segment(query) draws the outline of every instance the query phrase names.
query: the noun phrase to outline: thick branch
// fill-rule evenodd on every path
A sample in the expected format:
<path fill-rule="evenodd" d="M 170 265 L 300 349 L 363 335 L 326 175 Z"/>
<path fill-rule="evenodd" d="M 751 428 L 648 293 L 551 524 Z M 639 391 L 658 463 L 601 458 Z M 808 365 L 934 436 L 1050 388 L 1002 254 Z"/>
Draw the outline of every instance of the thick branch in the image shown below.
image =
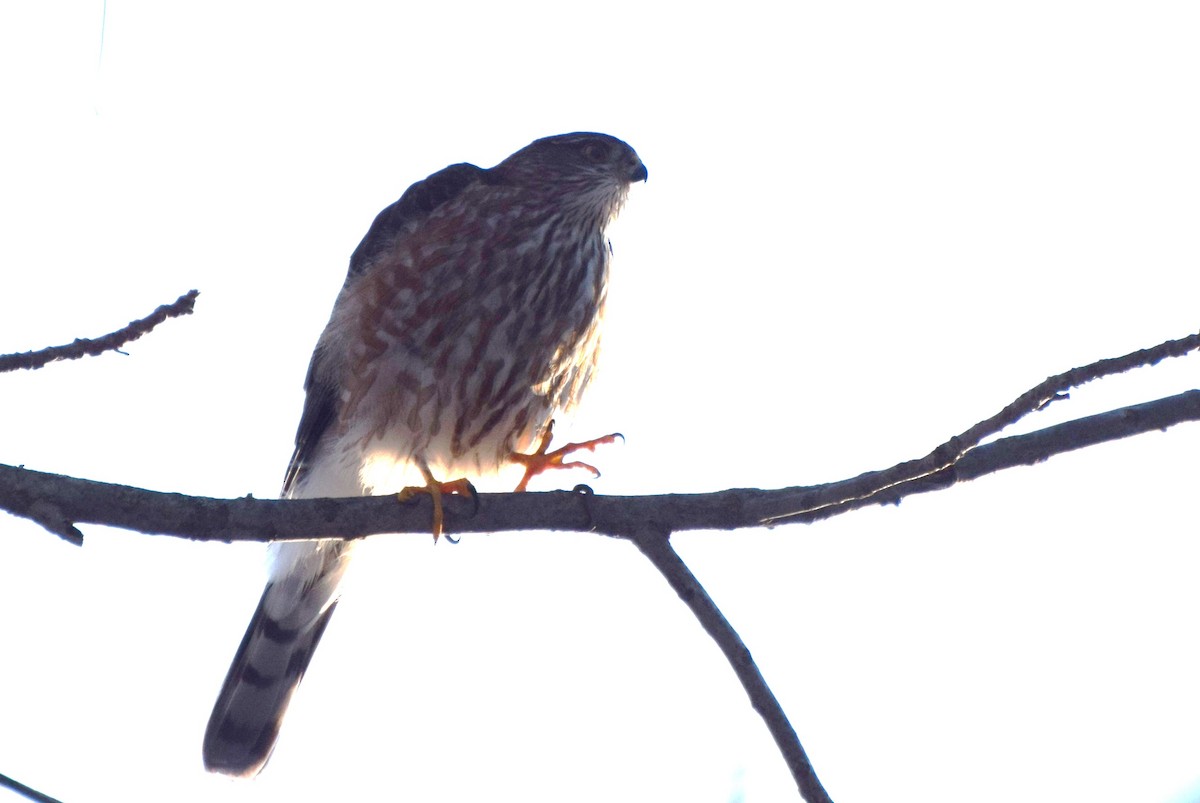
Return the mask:
<path fill-rule="evenodd" d="M 1014 466 L 1035 464 L 1059 453 L 1200 419 L 1200 391 L 1194 391 L 1073 421 L 1027 434 L 1003 439 L 973 449 L 952 467 L 905 483 L 886 482 L 891 469 L 825 485 L 772 490 L 734 489 L 714 493 L 649 496 L 602 496 L 581 492 L 480 494 L 477 513 L 471 515 L 473 504 L 454 496 L 446 499 L 445 529 L 449 534 L 533 530 L 592 532 L 624 538 L 648 525 L 665 532 L 698 529 L 721 530 L 768 526 L 783 521 L 814 521 L 869 504 L 895 503 L 908 494 L 928 492 Z M 0 464 L 0 508 L 43 524 L 53 532 L 63 534 L 68 526 L 89 523 L 200 540 L 257 541 L 360 537 L 380 533 L 429 533 L 430 509 L 426 497 L 400 505 L 393 496 L 308 500 L 211 499 L 164 493 L 49 474 Z"/>
<path fill-rule="evenodd" d="M 0 356 L 0 373 L 22 369 L 37 369 L 53 361 L 81 358 L 85 356 L 95 356 L 107 351 L 119 349 L 127 343 L 139 338 L 167 319 L 192 313 L 198 290 L 191 290 L 170 304 L 159 306 L 154 312 L 142 319 L 133 321 L 121 329 L 95 339 L 77 339 L 70 344 L 46 348 L 41 350 Z"/>

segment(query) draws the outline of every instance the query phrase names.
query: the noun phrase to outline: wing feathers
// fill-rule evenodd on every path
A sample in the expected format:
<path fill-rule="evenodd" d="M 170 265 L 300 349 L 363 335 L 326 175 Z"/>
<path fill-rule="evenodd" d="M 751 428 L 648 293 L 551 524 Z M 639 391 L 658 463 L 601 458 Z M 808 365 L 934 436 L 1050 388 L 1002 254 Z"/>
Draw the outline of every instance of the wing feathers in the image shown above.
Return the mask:
<path fill-rule="evenodd" d="M 492 180 L 489 171 L 468 163 L 460 163 L 446 168 L 409 187 L 401 198 L 380 212 L 351 257 L 346 283 L 351 283 L 382 255 L 391 249 L 399 237 L 416 226 L 438 207 L 456 197 L 471 185 Z M 319 344 L 311 360 L 305 383 L 306 399 L 297 433 L 294 453 L 285 474 L 284 496 L 292 495 L 315 457 L 321 438 L 336 419 L 340 400 L 336 378 L 324 375 L 322 350 Z"/>

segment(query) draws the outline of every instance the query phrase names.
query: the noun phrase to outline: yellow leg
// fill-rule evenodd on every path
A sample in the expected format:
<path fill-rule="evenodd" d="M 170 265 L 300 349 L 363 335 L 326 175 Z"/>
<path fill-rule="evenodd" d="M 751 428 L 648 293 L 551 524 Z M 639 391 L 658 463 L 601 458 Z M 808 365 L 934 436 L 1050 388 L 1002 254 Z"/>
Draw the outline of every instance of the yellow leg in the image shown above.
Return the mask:
<path fill-rule="evenodd" d="M 539 442 L 537 450 L 532 454 L 513 453 L 509 459 L 525 466 L 524 475 L 514 492 L 522 492 L 526 491 L 529 480 L 540 473 L 552 469 L 566 469 L 581 468 L 591 471 L 594 477 L 600 477 L 600 471 L 590 464 L 579 461 L 566 462 L 565 458 L 572 453 L 581 450 L 593 451 L 599 446 L 613 443 L 618 439 L 624 440 L 620 433 L 614 433 L 598 438 L 578 443 L 570 443 L 552 451 L 547 451 L 552 439 L 554 423 L 553 419 L 547 426 Z"/>
<path fill-rule="evenodd" d="M 427 465 L 422 461 L 417 464 L 426 482 L 425 486 L 409 486 L 404 488 L 396 495 L 399 502 L 408 502 L 419 494 L 428 494 L 431 498 L 433 510 L 432 532 L 435 543 L 443 531 L 444 523 L 443 494 L 457 494 L 474 498 L 475 490 L 471 483 L 465 478 L 447 482 L 439 482 L 433 476 Z"/>

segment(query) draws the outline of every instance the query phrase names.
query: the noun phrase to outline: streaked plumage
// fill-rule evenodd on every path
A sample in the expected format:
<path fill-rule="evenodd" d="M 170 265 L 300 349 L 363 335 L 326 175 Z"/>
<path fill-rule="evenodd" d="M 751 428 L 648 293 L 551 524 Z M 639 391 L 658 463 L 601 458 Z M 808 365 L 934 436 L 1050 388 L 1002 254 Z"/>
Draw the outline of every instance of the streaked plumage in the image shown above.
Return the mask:
<path fill-rule="evenodd" d="M 629 145 L 605 134 L 577 133 L 539 139 L 488 170 L 468 164 L 453 165 L 411 186 L 398 201 L 381 212 L 351 258 L 349 273 L 313 355 L 306 382 L 306 401 L 282 492 L 288 497 L 350 496 L 397 490 L 400 483 L 423 484 L 421 465 L 441 480 L 487 477 L 505 466 L 513 453 L 528 451 L 551 419 L 576 405 L 594 372 L 610 254 L 604 231 L 624 202 L 630 183 L 646 179 L 646 169 Z M 270 757 L 283 715 L 337 602 L 337 589 L 353 547 L 349 541 L 275 543 L 272 573 L 213 710 L 204 741 L 204 761 L 209 770 L 244 776 L 256 774 Z M 388 487 L 375 487 L 386 474 Z"/>

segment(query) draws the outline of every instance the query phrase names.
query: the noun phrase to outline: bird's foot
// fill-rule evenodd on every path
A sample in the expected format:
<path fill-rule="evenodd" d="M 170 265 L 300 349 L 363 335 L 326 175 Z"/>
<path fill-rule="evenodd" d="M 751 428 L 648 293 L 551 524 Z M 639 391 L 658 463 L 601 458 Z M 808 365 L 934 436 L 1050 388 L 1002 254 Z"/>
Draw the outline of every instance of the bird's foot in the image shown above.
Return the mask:
<path fill-rule="evenodd" d="M 567 462 L 565 458 L 572 453 L 583 450 L 593 451 L 599 446 L 614 443 L 619 439 L 625 440 L 620 433 L 614 433 L 598 438 L 578 443 L 569 443 L 552 451 L 547 451 L 552 439 L 554 421 L 550 421 L 539 442 L 537 450 L 532 454 L 513 453 L 509 459 L 525 466 L 524 475 L 514 492 L 524 492 L 527 488 L 528 483 L 534 476 L 551 469 L 568 469 L 581 468 L 591 471 L 594 477 L 600 477 L 600 471 L 590 464 L 580 461 Z"/>
<path fill-rule="evenodd" d="M 422 465 L 420 469 L 426 482 L 425 486 L 407 486 L 395 495 L 400 503 L 407 502 L 421 494 L 427 494 L 431 497 L 433 508 L 432 532 L 435 543 L 443 531 L 444 515 L 442 496 L 448 494 L 456 494 L 477 501 L 476 491 L 470 481 L 464 478 L 446 482 L 437 481 L 427 467 Z M 456 540 L 447 536 L 452 541 Z"/>

